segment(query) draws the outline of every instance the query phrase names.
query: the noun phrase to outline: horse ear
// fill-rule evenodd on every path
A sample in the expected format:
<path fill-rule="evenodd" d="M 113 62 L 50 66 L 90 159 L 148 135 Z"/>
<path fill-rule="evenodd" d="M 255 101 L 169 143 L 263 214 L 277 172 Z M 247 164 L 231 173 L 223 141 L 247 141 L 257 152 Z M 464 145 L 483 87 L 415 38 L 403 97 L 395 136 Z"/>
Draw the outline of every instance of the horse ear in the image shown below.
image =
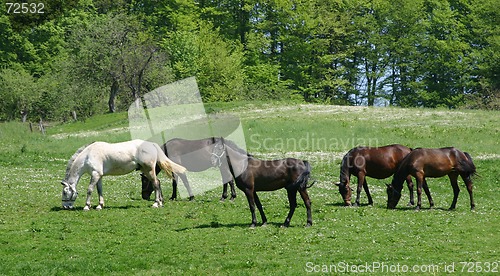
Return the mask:
<path fill-rule="evenodd" d="M 391 185 L 386 183 L 387 188 L 390 188 L 391 186 Z"/>
<path fill-rule="evenodd" d="M 340 186 L 341 183 L 339 182 L 333 183 L 337 186 Z"/>

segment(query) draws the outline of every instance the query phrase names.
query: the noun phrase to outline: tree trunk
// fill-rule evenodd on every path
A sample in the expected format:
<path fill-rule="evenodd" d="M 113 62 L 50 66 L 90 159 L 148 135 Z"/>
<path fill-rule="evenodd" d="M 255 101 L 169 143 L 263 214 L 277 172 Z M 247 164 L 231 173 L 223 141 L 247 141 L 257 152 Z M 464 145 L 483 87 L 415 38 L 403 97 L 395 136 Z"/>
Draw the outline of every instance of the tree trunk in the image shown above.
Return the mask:
<path fill-rule="evenodd" d="M 111 87 L 110 95 L 108 103 L 109 111 L 110 113 L 114 113 L 115 111 L 115 99 L 119 89 L 119 85 L 117 80 L 115 78 Z"/>

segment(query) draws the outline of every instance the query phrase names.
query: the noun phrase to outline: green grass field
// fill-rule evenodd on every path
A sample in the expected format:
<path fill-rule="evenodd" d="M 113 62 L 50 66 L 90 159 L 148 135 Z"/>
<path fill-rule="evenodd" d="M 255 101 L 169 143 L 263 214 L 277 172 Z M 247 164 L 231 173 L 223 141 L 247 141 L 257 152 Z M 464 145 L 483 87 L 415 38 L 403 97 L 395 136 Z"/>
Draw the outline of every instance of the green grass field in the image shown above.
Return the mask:
<path fill-rule="evenodd" d="M 271 103 L 210 104 L 206 109 L 212 112 L 228 112 L 240 116 L 245 134 L 248 150 L 263 159 L 294 157 L 309 160 L 313 166 L 312 177 L 318 181 L 309 191 L 312 202 L 313 226 L 305 229 L 306 217 L 305 208 L 301 200 L 289 228 L 280 228 L 288 211 L 288 203 L 285 190 L 259 194 L 270 225 L 248 229 L 251 219 L 246 199 L 240 190 L 234 202 L 219 202 L 221 188 L 199 195 L 191 202 L 186 199 L 166 202 L 162 209 L 151 208 L 152 203 L 141 199 L 139 173 L 113 177 L 104 177 L 103 183 L 106 206 L 102 211 L 82 212 L 89 176 L 84 176 L 78 186 L 79 194 L 74 212 L 61 210 L 61 181 L 65 172 L 67 161 L 80 146 L 95 140 L 116 142 L 130 139 L 126 113 L 104 115 L 82 122 L 51 125 L 44 136 L 39 133 L 30 133 L 27 125 L 13 122 L 0 124 L 0 275 L 166 275 L 177 274 L 300 275 L 324 271 L 342 273 L 371 272 L 378 274 L 417 272 L 430 275 L 468 272 L 498 272 L 500 259 L 499 211 L 500 137 L 500 113 L 483 111 L 349 107 Z M 375 206 L 366 206 L 366 195 L 362 192 L 361 207 L 346 208 L 333 182 L 338 182 L 340 161 L 347 150 L 358 145 L 380 146 L 397 142 L 412 147 L 435 147 L 454 146 L 471 154 L 478 170 L 478 175 L 474 180 L 475 211 L 470 211 L 468 195 L 461 179 L 459 183 L 461 190 L 456 210 L 448 211 L 453 194 L 448 178 L 429 179 L 428 183 L 436 205 L 431 209 L 423 196 L 423 210 L 417 212 L 406 206 L 408 195 L 406 187 L 396 210 L 386 210 L 385 184 L 391 181 L 368 179 Z M 164 194 L 167 199 L 172 188 L 164 174 L 160 174 Z M 97 196 L 96 191 L 92 200 L 95 207 Z"/>

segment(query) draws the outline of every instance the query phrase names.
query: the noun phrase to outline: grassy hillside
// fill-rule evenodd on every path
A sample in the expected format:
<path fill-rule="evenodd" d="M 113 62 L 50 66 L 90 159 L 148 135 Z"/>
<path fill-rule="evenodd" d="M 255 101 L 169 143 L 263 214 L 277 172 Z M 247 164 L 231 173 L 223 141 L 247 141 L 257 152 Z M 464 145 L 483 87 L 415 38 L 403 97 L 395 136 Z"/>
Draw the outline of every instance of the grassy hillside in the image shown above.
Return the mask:
<path fill-rule="evenodd" d="M 248 229 L 251 219 L 246 199 L 240 190 L 234 202 L 219 202 L 221 188 L 197 196 L 193 203 L 183 199 L 166 203 L 164 208 L 153 209 L 150 202 L 141 200 L 138 173 L 115 177 L 106 177 L 103 181 L 106 204 L 104 211 L 82 212 L 89 176 L 83 177 L 78 187 L 80 195 L 76 202 L 77 211 L 61 211 L 61 181 L 64 175 L 67 161 L 77 148 L 89 142 L 99 140 L 112 142 L 129 140 L 127 114 L 110 114 L 75 123 L 55 124 L 49 127 L 45 136 L 29 132 L 28 126 L 20 123 L 0 123 L 0 186 L 0 275 L 131 274 L 148 275 L 193 274 L 301 274 L 325 270 L 341 272 L 360 270 L 369 266 L 377 273 L 385 275 L 388 269 L 403 273 L 405 268 L 430 274 L 444 274 L 446 268 L 459 272 L 466 269 L 498 271 L 500 240 L 497 228 L 499 224 L 500 112 L 351 107 L 316 105 L 283 105 L 276 103 L 246 103 L 242 104 L 211 104 L 206 109 L 213 113 L 228 112 L 241 117 L 248 150 L 263 159 L 297 157 L 309 160 L 313 167 L 313 178 L 318 181 L 309 191 L 313 204 L 313 228 L 304 228 L 306 220 L 305 207 L 300 201 L 289 229 L 280 228 L 289 209 L 285 190 L 260 194 L 270 226 Z M 427 180 L 437 207 L 429 211 L 427 199 L 423 199 L 424 210 L 417 212 L 405 206 L 408 196 L 406 188 L 397 210 L 386 210 L 385 180 L 367 179 L 375 202 L 373 207 L 345 208 L 333 182 L 338 181 L 340 160 L 347 150 L 358 145 L 380 146 L 399 142 L 411 147 L 432 147 L 455 146 L 472 154 L 480 175 L 473 180 L 476 211 L 470 212 L 468 195 L 463 183 L 459 181 L 461 190 L 456 211 L 447 211 L 452 199 L 452 189 L 447 178 Z M 170 193 L 170 182 L 160 174 L 165 197 Z M 366 196 L 363 192 L 360 203 L 367 204 Z"/>

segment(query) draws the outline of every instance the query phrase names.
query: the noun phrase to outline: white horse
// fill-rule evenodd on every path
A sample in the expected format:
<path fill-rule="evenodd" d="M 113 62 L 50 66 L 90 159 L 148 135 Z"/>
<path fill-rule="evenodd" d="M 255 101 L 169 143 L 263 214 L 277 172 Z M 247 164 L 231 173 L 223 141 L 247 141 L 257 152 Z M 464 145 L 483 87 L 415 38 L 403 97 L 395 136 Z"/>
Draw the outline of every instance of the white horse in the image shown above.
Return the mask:
<path fill-rule="evenodd" d="M 170 160 L 156 143 L 140 140 L 130 141 L 112 144 L 104 142 L 94 142 L 78 149 L 68 162 L 65 179 L 61 182 L 63 186 L 62 197 L 62 208 L 71 210 L 78 195 L 76 187 L 81 176 L 85 173 L 91 174 L 91 178 L 87 193 L 86 205 L 83 210 L 89 210 L 91 206 L 91 195 L 96 183 L 99 196 L 99 205 L 95 207 L 98 211 L 104 207 L 104 199 L 102 195 L 102 176 L 107 175 L 122 175 L 127 174 L 135 170 L 141 170 L 144 175 L 153 183 L 156 196 L 153 207 L 158 207 L 163 205 L 163 199 L 160 184 L 155 173 L 155 168 L 157 164 L 164 170 L 170 179 L 172 176 L 172 172 L 178 174 L 185 173 L 186 169 Z"/>

